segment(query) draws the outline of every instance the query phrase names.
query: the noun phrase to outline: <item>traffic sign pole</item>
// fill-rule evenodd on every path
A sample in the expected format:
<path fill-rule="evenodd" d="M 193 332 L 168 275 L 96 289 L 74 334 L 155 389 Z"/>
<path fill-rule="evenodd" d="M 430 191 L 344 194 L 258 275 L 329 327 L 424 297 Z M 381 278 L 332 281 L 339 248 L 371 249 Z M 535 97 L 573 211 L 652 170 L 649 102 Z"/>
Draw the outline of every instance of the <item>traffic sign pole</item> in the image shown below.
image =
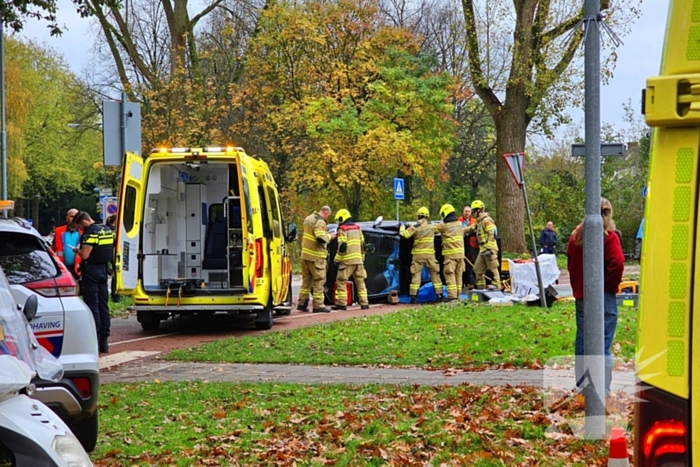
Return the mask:
<path fill-rule="evenodd" d="M 399 201 L 404 199 L 405 194 L 405 190 L 404 179 L 400 178 L 394 178 L 394 197 L 396 200 L 396 218 L 398 223 L 400 221 L 399 212 Z"/>
<path fill-rule="evenodd" d="M 531 214 L 525 186 L 524 175 L 524 167 L 525 153 L 515 153 L 513 154 L 504 154 L 504 158 L 516 182 L 523 191 L 525 205 L 531 236 L 533 250 L 541 304 L 543 308 L 547 309 L 547 306 L 540 265 L 537 253 L 537 247 L 535 241 L 534 231 L 531 218 Z"/>

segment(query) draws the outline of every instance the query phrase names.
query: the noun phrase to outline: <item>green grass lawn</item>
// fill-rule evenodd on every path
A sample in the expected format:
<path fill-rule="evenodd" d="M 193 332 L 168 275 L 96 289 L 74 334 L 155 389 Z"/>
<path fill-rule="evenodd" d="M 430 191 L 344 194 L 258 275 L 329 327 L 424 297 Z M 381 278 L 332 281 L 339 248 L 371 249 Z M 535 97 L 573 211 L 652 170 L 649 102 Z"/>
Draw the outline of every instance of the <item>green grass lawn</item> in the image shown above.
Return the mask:
<path fill-rule="evenodd" d="M 173 360 L 208 362 L 253 363 L 280 363 L 322 365 L 380 365 L 470 369 L 499 366 L 536 367 L 554 356 L 572 355 L 576 327 L 573 303 L 557 303 L 547 312 L 538 307 L 516 305 L 509 307 L 494 307 L 487 305 L 423 306 L 382 315 L 356 318 L 281 332 L 269 332 L 258 336 L 233 338 L 170 353 L 166 358 Z M 620 307 L 614 353 L 626 360 L 634 355 L 637 309 Z"/>
<path fill-rule="evenodd" d="M 109 302 L 110 314 L 112 318 L 124 318 L 129 316 L 133 313 L 128 312 L 127 308 L 133 305 L 133 298 L 130 296 L 120 296 L 119 302 L 114 302 L 110 296 Z"/>
<path fill-rule="evenodd" d="M 264 383 L 245 384 L 188 382 L 184 383 L 149 383 L 102 386 L 100 400 L 100 437 L 92 458 L 96 466 L 221 466 L 262 465 L 305 466 L 464 465 L 475 466 L 528 465 L 567 466 L 606 465 L 607 441 L 582 441 L 570 434 L 566 424 L 559 425 L 554 433 L 547 432 L 551 425 L 541 392 L 533 388 L 460 386 L 454 387 L 311 385 Z M 568 417 L 581 412 L 581 403 L 574 398 L 561 415 Z"/>

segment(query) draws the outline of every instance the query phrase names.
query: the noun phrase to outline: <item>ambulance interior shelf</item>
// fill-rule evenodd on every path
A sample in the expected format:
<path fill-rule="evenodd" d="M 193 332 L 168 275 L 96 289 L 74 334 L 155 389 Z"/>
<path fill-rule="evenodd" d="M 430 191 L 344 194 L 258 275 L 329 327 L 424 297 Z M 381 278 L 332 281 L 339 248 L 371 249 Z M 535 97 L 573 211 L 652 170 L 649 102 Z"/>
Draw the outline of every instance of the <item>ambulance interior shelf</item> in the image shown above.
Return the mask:
<path fill-rule="evenodd" d="M 243 286 L 243 229 L 241 217 L 241 204 L 239 196 L 231 195 L 223 199 L 224 208 L 223 211 L 226 217 L 227 231 L 227 250 L 229 282 L 233 286 Z"/>

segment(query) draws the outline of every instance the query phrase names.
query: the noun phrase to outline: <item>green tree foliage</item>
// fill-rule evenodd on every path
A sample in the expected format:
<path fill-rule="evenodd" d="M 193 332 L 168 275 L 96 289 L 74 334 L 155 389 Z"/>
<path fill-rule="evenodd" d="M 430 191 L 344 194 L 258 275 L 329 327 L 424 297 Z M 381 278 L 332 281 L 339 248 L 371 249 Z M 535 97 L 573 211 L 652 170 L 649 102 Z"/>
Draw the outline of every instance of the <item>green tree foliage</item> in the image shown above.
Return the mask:
<path fill-rule="evenodd" d="M 48 27 L 52 35 L 60 35 L 62 31 L 58 24 L 57 13 L 57 0 L 5 0 L 0 3 L 0 16 L 3 23 L 9 25 L 16 33 L 23 29 L 26 19 L 33 18 L 44 20 L 48 22 Z M 81 16 L 88 16 L 88 0 L 72 0 Z M 118 5 L 118 0 L 100 0 L 98 4 L 105 4 Z"/>
<path fill-rule="evenodd" d="M 8 196 L 18 201 L 17 210 L 24 215 L 24 204 L 18 200 L 29 199 L 35 203 L 34 210 L 38 209 L 38 199 L 49 205 L 62 194 L 82 190 L 85 184 L 93 185 L 101 175 L 99 168 L 102 157 L 101 136 L 97 126 L 98 121 L 91 103 L 85 96 L 84 90 L 55 51 L 47 49 L 32 42 L 24 42 L 8 37 L 6 47 L 6 58 L 8 73 L 7 105 L 8 149 Z"/>
<path fill-rule="evenodd" d="M 427 190 L 432 190 L 442 175 L 444 165 L 453 145 L 454 128 L 451 122 L 450 87 L 452 82 L 448 74 L 430 72 L 435 65 L 432 57 L 419 53 L 417 38 L 404 29 L 384 25 L 373 2 L 338 0 L 333 2 L 309 2 L 295 5 L 284 3 L 277 4 L 264 11 L 246 63 L 247 76 L 239 95 L 241 108 L 245 110 L 239 133 L 262 138 L 279 178 L 288 182 L 288 198 L 296 204 L 300 214 L 311 204 L 327 202 L 345 206 L 356 216 L 367 217 L 382 213 L 381 203 L 388 198 L 390 180 L 398 173 L 419 177 Z"/>
<path fill-rule="evenodd" d="M 504 250 L 516 252 L 525 251 L 524 206 L 522 195 L 510 174 L 501 154 L 524 151 L 527 131 L 531 124 L 546 133 L 550 133 L 550 122 L 558 123 L 564 120 L 563 110 L 581 99 L 581 73 L 571 69 L 570 65 L 575 58 L 583 37 L 583 28 L 575 29 L 580 25 L 583 12 L 582 4 L 565 0 L 521 0 L 510 3 L 504 0 L 483 1 L 475 0 L 462 0 L 468 44 L 470 72 L 474 88 L 493 118 L 497 130 L 496 199 Z M 621 34 L 628 30 L 632 19 L 639 15 L 638 0 L 621 0 L 610 7 L 606 20 Z M 504 42 L 504 37 L 513 38 Z M 609 57 L 614 60 L 614 53 Z"/>
<path fill-rule="evenodd" d="M 571 157 L 571 143 L 581 141 L 578 129 L 570 128 L 567 132 L 544 150 L 529 149 L 527 163 L 527 178 L 533 222 L 537 234 L 551 220 L 559 234 L 560 249 L 564 249 L 571 231 L 582 221 L 585 214 L 585 159 Z M 626 142 L 627 150 L 622 157 L 604 157 L 601 169 L 601 195 L 610 200 L 613 207 L 613 217 L 621 234 L 623 250 L 628 254 L 634 251 L 636 234 L 644 213 L 644 200 L 641 189 L 647 184 L 650 146 L 649 130 L 640 117 L 635 117 L 628 103 L 625 107 L 625 128 L 620 130 L 608 125 L 603 125 L 603 142 Z"/>

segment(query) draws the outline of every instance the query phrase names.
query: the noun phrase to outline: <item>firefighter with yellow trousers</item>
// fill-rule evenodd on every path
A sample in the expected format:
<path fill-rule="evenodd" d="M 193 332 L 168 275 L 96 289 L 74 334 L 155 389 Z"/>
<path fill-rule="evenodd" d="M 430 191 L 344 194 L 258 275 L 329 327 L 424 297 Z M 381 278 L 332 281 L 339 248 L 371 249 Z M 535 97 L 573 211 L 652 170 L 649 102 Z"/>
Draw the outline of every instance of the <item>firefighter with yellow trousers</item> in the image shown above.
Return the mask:
<path fill-rule="evenodd" d="M 326 280 L 327 245 L 334 237 L 326 231 L 327 220 L 331 213 L 330 207 L 324 205 L 318 212 L 314 212 L 303 221 L 303 229 L 301 263 L 302 282 L 298 302 L 297 310 L 304 312 L 308 311 L 309 294 L 313 291 L 313 313 L 323 312 L 327 313 L 332 311 L 324 306 L 324 284 Z"/>
<path fill-rule="evenodd" d="M 472 217 L 476 219 L 477 223 L 464 229 L 466 233 L 471 233 L 475 231 L 479 247 L 479 254 L 474 265 L 474 270 L 476 278 L 476 289 L 482 289 L 486 288 L 485 276 L 486 270 L 491 271 L 493 275 L 492 286 L 497 289 L 501 288 L 498 258 L 498 246 L 495 238 L 496 226 L 489 214 L 485 212 L 485 204 L 480 200 L 476 200 L 471 203 L 472 213 Z"/>
<path fill-rule="evenodd" d="M 449 204 L 444 204 L 440 210 L 440 215 L 443 220 L 443 223 L 435 225 L 435 230 L 440 233 L 442 241 L 443 271 L 447 288 L 447 301 L 459 300 L 462 288 L 463 273 L 465 268 L 464 261 L 465 257 L 464 238 L 466 229 L 458 219 L 455 208 Z"/>
<path fill-rule="evenodd" d="M 337 304 L 331 308 L 335 310 L 347 310 L 347 305 L 352 303 L 352 296 L 348 301 L 347 292 L 347 283 L 351 276 L 357 289 L 361 310 L 369 309 L 367 288 L 365 282 L 367 275 L 364 265 L 365 249 L 364 235 L 359 225 L 353 222 L 350 213 L 347 209 L 340 209 L 334 218 L 338 224 L 337 237 L 338 247 L 334 261 L 338 267 L 336 282 L 336 292 Z"/>
<path fill-rule="evenodd" d="M 442 301 L 443 295 L 443 290 L 440 275 L 439 264 L 435 258 L 434 243 L 434 237 L 435 229 L 428 219 L 430 215 L 429 210 L 425 207 L 420 207 L 417 212 L 417 221 L 414 225 L 407 227 L 402 223 L 399 231 L 400 235 L 405 238 L 413 238 L 414 242 L 412 250 L 412 261 L 410 269 L 412 276 L 410 287 L 411 303 L 415 304 L 419 287 L 420 287 L 423 266 L 427 266 L 438 301 Z"/>

